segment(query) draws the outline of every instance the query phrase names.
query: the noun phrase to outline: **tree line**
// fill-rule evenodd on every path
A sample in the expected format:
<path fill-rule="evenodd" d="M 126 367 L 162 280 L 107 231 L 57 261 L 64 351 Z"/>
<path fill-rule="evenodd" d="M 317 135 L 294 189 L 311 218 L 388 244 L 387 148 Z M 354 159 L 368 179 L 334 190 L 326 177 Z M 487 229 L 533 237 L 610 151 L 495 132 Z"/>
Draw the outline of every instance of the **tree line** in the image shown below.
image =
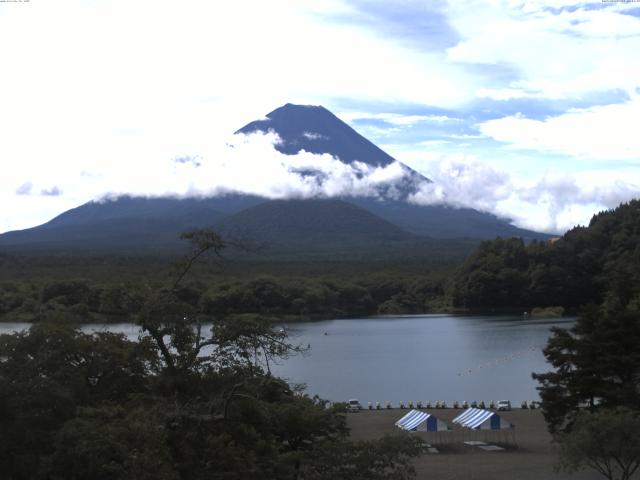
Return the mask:
<path fill-rule="evenodd" d="M 258 313 L 294 319 L 326 318 L 365 315 L 380 313 L 419 313 L 440 309 L 447 304 L 446 279 L 439 275 L 416 277 L 387 276 L 378 272 L 375 276 L 366 276 L 356 281 L 338 278 L 280 277 L 266 275 L 225 280 L 193 280 L 181 285 L 176 294 L 185 299 L 199 304 L 202 310 L 210 314 L 231 314 Z M 33 321 L 62 314 L 79 322 L 102 321 L 121 321 L 138 314 L 143 306 L 148 283 L 136 280 L 96 283 L 88 280 L 57 279 L 44 281 L 8 281 L 0 284 L 0 320 Z"/>
<path fill-rule="evenodd" d="M 499 239 L 483 242 L 454 275 L 451 282 L 453 304 L 458 307 L 486 309 L 491 308 L 523 308 L 561 306 L 576 313 L 584 305 L 605 303 L 614 304 L 640 303 L 640 201 L 634 200 L 611 211 L 605 211 L 594 216 L 588 227 L 576 227 L 560 238 L 545 242 L 535 241 L 527 245 L 520 239 Z"/>

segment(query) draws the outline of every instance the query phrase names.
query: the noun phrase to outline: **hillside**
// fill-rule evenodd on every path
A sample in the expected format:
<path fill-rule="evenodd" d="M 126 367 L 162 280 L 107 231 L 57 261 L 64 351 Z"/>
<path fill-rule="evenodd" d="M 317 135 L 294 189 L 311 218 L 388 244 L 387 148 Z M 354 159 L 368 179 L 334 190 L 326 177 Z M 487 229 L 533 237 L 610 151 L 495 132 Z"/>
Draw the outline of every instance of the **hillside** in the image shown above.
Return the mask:
<path fill-rule="evenodd" d="M 504 219 L 469 208 L 459 208 L 443 205 L 418 205 L 399 200 L 387 199 L 383 200 L 366 198 L 350 198 L 348 201 L 369 211 L 411 233 L 438 238 L 466 238 L 492 239 L 499 236 L 504 238 L 511 237 L 520 237 L 527 240 L 551 238 L 551 235 L 524 229 L 512 225 Z"/>
<path fill-rule="evenodd" d="M 454 278 L 453 299 L 457 306 L 470 308 L 533 307 L 562 306 L 572 311 L 591 303 L 608 305 L 612 308 L 622 309 L 640 306 L 640 200 L 634 200 L 609 211 L 601 212 L 593 217 L 588 227 L 576 227 L 556 241 L 534 242 L 528 245 L 517 239 L 501 239 L 483 242 L 461 267 Z"/>
<path fill-rule="evenodd" d="M 346 202 L 334 199 L 311 199 L 309 200 L 279 200 L 269 201 L 241 211 L 218 222 L 216 226 L 221 232 L 233 235 L 238 234 L 270 242 L 288 243 L 292 240 L 303 240 L 314 241 L 327 238 L 338 239 L 362 238 L 363 240 L 386 239 L 405 239 L 413 236 L 394 225 L 361 208 Z"/>
<path fill-rule="evenodd" d="M 306 200 L 283 200 L 269 201 L 241 211 L 218 222 L 214 226 L 224 237 L 248 245 L 253 252 L 242 252 L 240 256 L 277 260 L 313 260 L 328 259 L 344 261 L 377 261 L 381 259 L 395 260 L 428 259 L 436 263 L 461 261 L 479 243 L 472 239 L 436 239 L 406 232 L 394 224 L 350 203 L 335 199 L 310 199 Z"/>

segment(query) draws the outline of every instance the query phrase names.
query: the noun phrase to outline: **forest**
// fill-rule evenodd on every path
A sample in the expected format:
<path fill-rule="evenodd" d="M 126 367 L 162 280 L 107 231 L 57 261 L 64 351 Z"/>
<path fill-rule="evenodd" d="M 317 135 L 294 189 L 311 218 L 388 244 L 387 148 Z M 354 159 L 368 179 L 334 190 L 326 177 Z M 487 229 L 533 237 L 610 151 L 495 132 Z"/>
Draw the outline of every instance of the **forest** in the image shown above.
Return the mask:
<path fill-rule="evenodd" d="M 519 239 L 499 239 L 483 242 L 456 272 L 451 280 L 451 299 L 454 306 L 471 309 L 503 308 L 516 307 L 526 310 L 536 307 L 560 306 L 570 313 L 577 313 L 584 305 L 605 303 L 613 307 L 617 305 L 631 305 L 640 306 L 640 201 L 634 200 L 613 210 L 602 212 L 594 216 L 588 227 L 576 227 L 557 240 L 542 242 L 535 241 L 527 245 Z"/>
<path fill-rule="evenodd" d="M 587 227 L 576 227 L 558 239 L 526 243 L 518 238 L 498 239 L 482 242 L 464 262 L 452 261 L 442 264 L 439 259 L 412 261 L 375 257 L 368 261 L 246 261 L 241 257 L 214 257 L 195 266 L 188 280 L 182 284 L 179 294 L 196 302 L 209 314 L 265 314 L 288 321 L 384 314 L 503 311 L 508 312 L 530 311 L 535 308 L 560 307 L 568 314 L 574 314 L 587 304 L 640 302 L 640 202 L 636 200 L 596 215 Z M 0 321 L 37 321 L 56 315 L 63 315 L 78 322 L 102 322 L 123 321 L 139 312 L 147 289 L 156 287 L 173 274 L 181 258 L 164 256 L 26 256 L 0 254 Z"/>
<path fill-rule="evenodd" d="M 447 280 L 456 265 L 440 265 L 379 262 L 363 263 L 325 262 L 253 263 L 215 258 L 194 267 L 193 273 L 181 287 L 180 296 L 199 302 L 206 313 L 261 313 L 288 320 L 331 318 L 378 314 L 432 312 L 448 308 Z M 79 322 L 104 322 L 123 321 L 139 312 L 146 289 L 162 284 L 162 279 L 175 274 L 176 258 L 148 257 L 92 257 L 78 258 L 6 256 L 0 259 L 0 321 L 37 321 L 60 313 Z"/>

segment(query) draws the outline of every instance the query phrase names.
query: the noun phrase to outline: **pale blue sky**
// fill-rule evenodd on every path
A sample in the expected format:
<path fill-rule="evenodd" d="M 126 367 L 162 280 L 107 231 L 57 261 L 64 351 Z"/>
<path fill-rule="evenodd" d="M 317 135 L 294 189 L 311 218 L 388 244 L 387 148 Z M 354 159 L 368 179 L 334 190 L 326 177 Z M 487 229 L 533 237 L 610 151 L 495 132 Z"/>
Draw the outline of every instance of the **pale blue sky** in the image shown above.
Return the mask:
<path fill-rule="evenodd" d="M 245 159 L 226 148 L 231 132 L 285 103 L 323 104 L 387 152 L 436 181 L 444 193 L 439 198 L 512 218 L 518 225 L 557 233 L 588 220 L 593 213 L 637 196 L 640 189 L 640 135 L 636 132 L 640 109 L 640 9 L 630 3 L 569 0 L 368 1 L 362 0 L 297 0 L 214 2 L 205 1 L 33 0 L 27 3 L 0 3 L 0 64 L 4 65 L 0 81 L 0 159 L 6 172 L 0 180 L 0 231 L 34 226 L 67 209 L 108 193 L 163 194 L 207 194 L 224 182 L 237 188 L 269 194 L 269 189 L 245 177 L 256 156 L 272 158 L 275 168 L 258 172 L 263 182 L 277 182 L 278 192 L 297 191 L 287 174 L 275 167 L 283 162 L 264 139 L 244 141 Z M 182 166 L 178 173 L 172 159 L 186 155 L 200 157 L 210 176 Z"/>

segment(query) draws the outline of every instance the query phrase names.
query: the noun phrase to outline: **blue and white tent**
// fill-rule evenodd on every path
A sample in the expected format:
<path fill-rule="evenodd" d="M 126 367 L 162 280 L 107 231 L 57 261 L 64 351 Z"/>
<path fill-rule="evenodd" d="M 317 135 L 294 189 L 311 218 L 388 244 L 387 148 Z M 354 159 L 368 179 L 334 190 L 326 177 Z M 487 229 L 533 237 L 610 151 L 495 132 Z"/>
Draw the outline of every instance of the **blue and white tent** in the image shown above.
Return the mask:
<path fill-rule="evenodd" d="M 395 423 L 396 426 L 402 429 L 410 431 L 435 432 L 447 431 L 451 429 L 446 423 L 438 419 L 434 416 L 428 413 L 417 410 L 412 410 Z"/>
<path fill-rule="evenodd" d="M 500 430 L 513 428 L 513 425 L 502 418 L 496 413 L 491 411 L 473 408 L 470 408 L 452 420 L 453 423 L 475 430 Z"/>

